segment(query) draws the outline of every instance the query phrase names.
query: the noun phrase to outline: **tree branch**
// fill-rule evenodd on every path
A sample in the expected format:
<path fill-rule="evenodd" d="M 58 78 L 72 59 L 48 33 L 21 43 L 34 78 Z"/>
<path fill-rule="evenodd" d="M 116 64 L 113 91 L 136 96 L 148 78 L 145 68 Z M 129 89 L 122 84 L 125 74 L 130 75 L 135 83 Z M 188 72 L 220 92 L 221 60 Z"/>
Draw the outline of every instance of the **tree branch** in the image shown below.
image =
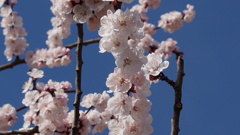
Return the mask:
<path fill-rule="evenodd" d="M 86 116 L 93 108 L 94 110 L 94 106 L 92 106 L 89 108 L 88 109 L 85 113 Z"/>
<path fill-rule="evenodd" d="M 166 82 L 171 86 L 174 87 L 175 86 L 175 82 L 171 80 L 161 72 L 160 73 L 158 76 L 159 79 Z"/>
<path fill-rule="evenodd" d="M 71 135 L 75 135 L 77 134 L 78 124 L 78 120 L 80 116 L 79 112 L 80 106 L 80 99 L 82 94 L 81 85 L 81 73 L 83 61 L 82 60 L 82 54 L 83 38 L 83 24 L 77 23 L 78 33 L 78 42 L 76 52 L 76 60 L 77 58 L 76 65 L 76 78 L 75 83 L 76 87 L 75 100 L 73 105 L 74 107 L 74 121 L 72 125 L 72 130 Z"/>
<path fill-rule="evenodd" d="M 98 43 L 99 42 L 101 38 L 95 38 L 97 39 L 93 39 L 85 41 L 84 41 L 82 45 L 85 46 L 86 46 L 93 43 Z M 64 46 L 67 48 L 71 49 L 75 47 L 77 47 L 78 42 Z"/>
<path fill-rule="evenodd" d="M 18 107 L 20 108 L 16 109 L 16 112 L 18 112 L 26 108 L 29 108 L 26 106 L 21 106 L 23 107 Z"/>
<path fill-rule="evenodd" d="M 33 129 L 19 130 L 14 130 L 4 131 L 0 131 L 0 135 L 4 135 L 17 134 L 30 135 L 34 133 L 39 133 L 38 128 L 38 126 L 34 127 Z"/>
<path fill-rule="evenodd" d="M 177 60 L 177 70 L 178 72 L 174 87 L 173 86 L 175 93 L 175 101 L 173 109 L 174 108 L 173 118 L 171 120 L 172 126 L 171 135 L 178 135 L 178 134 L 180 130 L 179 125 L 180 113 L 182 109 L 182 105 L 183 106 L 181 102 L 182 94 L 182 88 L 183 78 L 185 74 L 184 71 L 184 61 L 182 57 L 180 55 Z"/>
<path fill-rule="evenodd" d="M 20 59 L 18 55 L 15 60 L 13 62 L 5 64 L 0 66 L 0 71 L 10 68 L 12 68 L 17 65 L 21 64 L 26 63 L 25 59 Z"/>

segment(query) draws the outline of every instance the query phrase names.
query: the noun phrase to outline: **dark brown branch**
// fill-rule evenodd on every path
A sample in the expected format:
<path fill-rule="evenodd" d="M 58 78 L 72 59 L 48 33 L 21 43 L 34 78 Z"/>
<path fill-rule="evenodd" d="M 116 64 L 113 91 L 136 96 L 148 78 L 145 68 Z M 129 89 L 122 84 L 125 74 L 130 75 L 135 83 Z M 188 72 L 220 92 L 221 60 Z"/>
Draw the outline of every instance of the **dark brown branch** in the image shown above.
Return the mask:
<path fill-rule="evenodd" d="M 113 2 L 115 11 L 119 9 L 121 9 L 122 5 L 122 2 L 116 1 L 116 0 Z"/>
<path fill-rule="evenodd" d="M 182 57 L 180 55 L 177 60 L 177 72 L 178 72 L 174 87 L 173 86 L 175 93 L 175 99 L 174 108 L 173 106 L 174 110 L 173 117 L 171 121 L 172 125 L 171 135 L 178 135 L 178 134 L 180 130 L 179 125 L 180 113 L 182 109 L 183 106 L 181 102 L 182 94 L 182 88 L 183 78 L 185 74 L 184 71 L 184 61 Z"/>
<path fill-rule="evenodd" d="M 157 30 L 161 28 L 162 27 L 155 27 L 154 30 Z"/>
<path fill-rule="evenodd" d="M 158 76 L 159 79 L 166 82 L 171 86 L 174 87 L 175 86 L 175 82 L 171 80 L 161 72 Z"/>
<path fill-rule="evenodd" d="M 173 50 L 175 51 L 171 51 L 176 55 L 176 59 L 177 61 L 178 57 L 182 57 L 183 54 L 184 56 L 184 52 L 177 51 Z"/>
<path fill-rule="evenodd" d="M 80 116 L 79 112 L 80 106 L 80 99 L 82 94 L 81 85 L 81 73 L 83 61 L 82 58 L 82 54 L 83 38 L 83 24 L 77 23 L 78 33 L 78 42 L 76 52 L 76 60 L 77 58 L 76 65 L 76 78 L 75 83 L 76 87 L 75 100 L 73 105 L 74 107 L 74 120 L 72 126 L 72 130 L 71 135 L 76 135 L 77 133 L 78 124 L 78 120 Z"/>
<path fill-rule="evenodd" d="M 75 93 L 77 91 L 75 90 L 67 90 L 63 92 L 67 93 Z"/>
<path fill-rule="evenodd" d="M 12 68 L 17 65 L 21 64 L 26 63 L 25 59 L 21 59 L 17 56 L 15 60 L 13 62 L 5 64 L 0 66 L 0 71 L 10 68 Z"/>
<path fill-rule="evenodd" d="M 17 109 L 15 110 L 18 112 L 26 108 L 27 108 L 27 106 L 23 106 Z"/>
<path fill-rule="evenodd" d="M 39 133 L 38 128 L 38 126 L 34 127 L 33 129 L 19 130 L 14 130 L 4 131 L 0 131 L 0 135 L 4 135 L 17 134 L 30 135 L 34 133 Z"/>
<path fill-rule="evenodd" d="M 88 109 L 85 113 L 86 116 L 94 107 L 95 106 L 92 106 L 89 108 Z"/>
<path fill-rule="evenodd" d="M 84 41 L 82 45 L 85 46 L 86 46 L 93 43 L 98 43 L 99 42 L 101 38 L 95 38 L 97 39 L 93 39 L 85 41 Z M 78 42 L 64 46 L 67 48 L 71 49 L 75 47 L 77 47 Z"/>

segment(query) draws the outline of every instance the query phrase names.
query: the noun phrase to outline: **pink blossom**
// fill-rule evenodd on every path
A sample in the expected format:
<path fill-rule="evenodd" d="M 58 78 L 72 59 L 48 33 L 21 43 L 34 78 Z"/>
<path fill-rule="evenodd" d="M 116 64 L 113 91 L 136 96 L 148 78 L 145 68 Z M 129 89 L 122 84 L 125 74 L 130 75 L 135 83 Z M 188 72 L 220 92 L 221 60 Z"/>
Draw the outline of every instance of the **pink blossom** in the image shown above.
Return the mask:
<path fill-rule="evenodd" d="M 119 93 L 118 92 L 113 94 L 115 95 L 109 99 L 108 102 L 108 108 L 110 112 L 114 115 L 128 115 L 132 107 L 132 100 L 127 94 Z"/>
<path fill-rule="evenodd" d="M 6 130 L 15 123 L 16 118 L 17 120 L 16 111 L 14 107 L 13 108 L 10 104 L 6 104 L 4 105 L 2 106 L 4 107 L 0 107 L 0 130 Z"/>
<path fill-rule="evenodd" d="M 168 61 L 162 61 L 162 55 L 157 53 L 151 53 L 153 54 L 149 54 L 148 57 L 147 55 L 148 61 L 144 67 L 144 70 L 147 74 L 151 75 L 156 76 L 161 72 L 168 67 L 169 63 Z"/>
<path fill-rule="evenodd" d="M 161 15 L 161 20 L 159 20 L 158 25 L 158 27 L 160 27 L 164 29 L 164 31 L 171 33 L 172 33 L 176 30 L 180 29 L 182 26 L 183 25 L 182 20 L 183 15 L 180 12 L 176 11 L 172 11 L 172 12 Z"/>
<path fill-rule="evenodd" d="M 171 38 L 169 38 L 165 41 L 162 41 L 160 44 L 159 48 L 154 52 L 156 53 L 160 53 L 165 55 L 165 57 L 163 58 L 167 59 L 171 56 L 173 51 L 178 51 L 178 47 L 176 46 L 177 42 Z"/>
<path fill-rule="evenodd" d="M 185 7 L 187 7 L 187 9 L 183 11 L 184 15 L 184 16 L 183 20 L 188 23 L 192 21 L 194 18 L 196 13 L 194 9 L 194 6 L 189 4 Z"/>
<path fill-rule="evenodd" d="M 142 5 L 146 6 L 148 8 L 156 9 L 159 5 L 161 0 L 139 0 L 139 3 Z"/>
<path fill-rule="evenodd" d="M 125 93 L 128 92 L 132 85 L 130 82 L 130 78 L 132 77 L 127 74 L 123 72 L 122 71 L 121 69 L 117 68 L 115 68 L 114 73 L 109 74 L 109 75 L 106 82 L 106 86 L 109 87 L 110 90 L 107 92 L 121 92 Z"/>

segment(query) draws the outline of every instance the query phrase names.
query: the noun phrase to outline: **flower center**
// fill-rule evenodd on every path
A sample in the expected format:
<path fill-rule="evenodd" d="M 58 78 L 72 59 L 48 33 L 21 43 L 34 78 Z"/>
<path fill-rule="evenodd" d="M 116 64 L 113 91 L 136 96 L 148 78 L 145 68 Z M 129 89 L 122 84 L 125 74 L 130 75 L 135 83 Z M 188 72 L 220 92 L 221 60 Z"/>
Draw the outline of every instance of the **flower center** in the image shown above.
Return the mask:
<path fill-rule="evenodd" d="M 130 58 L 125 58 L 127 59 L 124 59 L 124 62 L 123 67 L 124 67 L 131 64 L 132 60 L 128 59 Z"/>

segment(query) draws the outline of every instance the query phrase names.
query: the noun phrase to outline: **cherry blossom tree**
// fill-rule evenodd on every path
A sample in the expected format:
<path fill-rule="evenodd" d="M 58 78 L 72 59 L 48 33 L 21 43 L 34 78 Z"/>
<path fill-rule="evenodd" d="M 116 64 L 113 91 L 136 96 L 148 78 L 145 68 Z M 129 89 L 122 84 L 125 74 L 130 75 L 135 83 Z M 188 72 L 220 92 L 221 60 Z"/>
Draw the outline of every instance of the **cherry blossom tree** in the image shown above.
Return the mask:
<path fill-rule="evenodd" d="M 101 133 L 107 128 L 109 129 L 109 135 L 145 135 L 152 134 L 154 129 L 151 124 L 154 119 L 150 113 L 152 102 L 148 99 L 151 94 L 151 85 L 160 81 L 164 81 L 172 87 L 175 93 L 175 100 L 172 120 L 172 128 L 171 135 L 178 135 L 180 130 L 179 125 L 180 114 L 182 107 L 181 99 L 182 97 L 182 88 L 184 72 L 184 66 L 183 53 L 177 45 L 177 41 L 171 38 L 160 42 L 153 38 L 157 30 L 172 33 L 182 27 L 184 22 L 188 23 L 192 21 L 195 15 L 194 6 L 187 3 L 186 9 L 181 12 L 177 11 L 173 11 L 161 15 L 157 27 L 148 21 L 148 11 L 159 7 L 161 0 L 139 0 L 139 3 L 130 7 L 129 5 L 134 0 L 51 0 L 52 4 L 50 8 L 54 16 L 51 20 L 53 28 L 47 31 L 48 37 L 46 41 L 47 48 L 43 49 L 39 48 L 32 51 L 25 51 L 29 45 L 27 42 L 27 32 L 24 27 L 23 20 L 24 20 L 14 8 L 17 4 L 17 0 L 0 0 L 1 14 L 2 19 L 1 24 L 5 38 L 4 43 L 6 47 L 4 54 L 9 63 L 0 66 L 0 71 L 22 64 L 27 64 L 32 70 L 28 72 L 29 78 L 24 85 L 22 92 L 25 96 L 22 101 L 23 107 L 16 109 L 11 105 L 7 103 L 0 107 L 0 134 L 31 134 L 50 135 L 54 134 L 73 135 L 83 135 Z M 106 85 L 109 90 L 104 90 L 100 93 L 88 93 L 82 97 L 82 68 L 83 64 L 82 47 L 93 43 L 99 43 L 99 53 L 111 53 L 115 61 L 116 66 L 106 79 Z M 70 51 L 74 51 L 76 47 L 76 70 L 74 71 L 76 75 L 75 86 L 71 82 L 65 81 L 58 82 L 50 80 L 46 83 L 40 82 L 41 78 L 48 75 L 41 69 L 44 67 L 52 68 L 62 66 L 67 66 L 71 61 Z M 175 81 L 168 78 L 163 72 L 169 65 L 169 60 L 175 54 L 177 70 L 177 76 Z M 78 42 L 67 45 L 63 45 L 63 39 L 68 38 L 71 32 L 70 25 L 76 25 Z M 100 38 L 83 41 L 84 32 L 83 25 L 87 25 L 88 29 L 92 32 L 98 32 Z M 15 130 L 8 130 L 19 117 L 23 117 L 24 120 L 23 127 Z M 70 110 L 68 93 L 75 93 L 75 99 L 73 105 L 74 110 Z M 17 112 L 21 111 L 27 109 L 26 113 L 22 116 L 18 116 Z M 123 5 L 129 7 L 123 9 Z"/>

